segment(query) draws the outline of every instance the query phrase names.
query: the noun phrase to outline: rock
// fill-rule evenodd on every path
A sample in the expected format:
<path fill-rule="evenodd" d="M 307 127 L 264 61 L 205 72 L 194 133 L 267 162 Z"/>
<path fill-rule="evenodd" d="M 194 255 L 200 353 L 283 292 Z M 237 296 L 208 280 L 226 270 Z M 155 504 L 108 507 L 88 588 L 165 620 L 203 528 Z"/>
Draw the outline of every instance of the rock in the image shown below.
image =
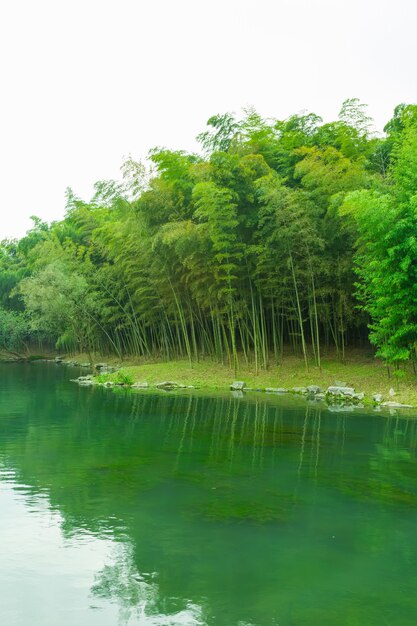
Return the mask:
<path fill-rule="evenodd" d="M 100 374 L 117 372 L 116 371 L 120 368 L 115 367 L 115 366 L 104 363 L 95 363 L 94 367 Z"/>
<path fill-rule="evenodd" d="M 314 394 L 322 393 L 322 390 L 319 386 L 315 385 L 310 385 L 308 386 L 307 387 L 307 392 L 312 395 Z"/>
<path fill-rule="evenodd" d="M 348 384 L 344 381 L 335 381 L 335 386 L 342 387 L 346 387 L 347 385 Z"/>
<path fill-rule="evenodd" d="M 149 387 L 148 383 L 146 382 L 137 382 L 135 383 L 134 383 L 130 386 L 134 389 L 145 389 Z"/>
<path fill-rule="evenodd" d="M 63 357 L 57 356 L 56 356 L 54 360 L 55 363 L 59 364 L 63 363 Z"/>
<path fill-rule="evenodd" d="M 80 363 L 80 367 L 84 368 L 88 368 L 91 367 L 91 363 L 89 362 L 82 362 L 84 363 Z"/>
<path fill-rule="evenodd" d="M 392 401 L 386 401 L 388 402 L 384 402 L 380 405 L 383 407 L 392 408 L 415 408 L 411 405 L 403 404 L 398 402 Z"/>
<path fill-rule="evenodd" d="M 307 394 L 308 392 L 306 387 L 294 387 L 293 389 L 292 387 L 292 392 L 296 394 Z"/>
<path fill-rule="evenodd" d="M 243 391 L 243 390 L 246 386 L 245 382 L 241 381 L 234 381 L 230 386 L 230 390 L 233 391 Z"/>
<path fill-rule="evenodd" d="M 278 393 L 276 394 L 288 393 L 289 391 L 288 389 L 284 388 L 276 388 L 268 387 L 270 388 L 266 388 L 265 391 L 267 393 Z"/>
<path fill-rule="evenodd" d="M 160 383 L 158 383 L 155 385 L 157 389 L 167 390 L 171 390 L 181 388 L 183 388 L 183 386 L 178 384 L 178 383 L 171 381 L 164 381 Z"/>
<path fill-rule="evenodd" d="M 382 394 L 378 393 L 374 394 L 373 394 L 372 398 L 374 403 L 381 403 L 383 401 L 383 397 Z"/>
<path fill-rule="evenodd" d="M 314 399 L 318 401 L 325 400 L 325 393 L 319 393 L 315 394 L 315 395 Z"/>
<path fill-rule="evenodd" d="M 389 392 L 389 396 L 392 397 L 394 397 L 396 394 L 395 390 L 392 388 L 390 388 Z"/>
<path fill-rule="evenodd" d="M 343 396 L 354 397 L 355 393 L 355 392 L 354 388 L 350 387 L 343 386 L 339 386 L 335 385 L 337 386 L 332 386 L 328 387 L 326 393 L 330 395 L 339 396 Z"/>
<path fill-rule="evenodd" d="M 93 376 L 91 375 L 87 375 L 85 376 L 79 376 L 79 377 L 75 379 L 71 379 L 71 382 L 75 382 L 81 386 L 88 386 L 98 384 L 93 380 Z"/>
<path fill-rule="evenodd" d="M 358 393 L 355 393 L 353 397 L 353 399 L 360 401 L 364 399 L 365 394 L 362 392 Z"/>
<path fill-rule="evenodd" d="M 103 386 L 109 388 L 109 387 L 113 387 L 114 385 L 115 384 L 111 381 L 107 381 L 103 383 Z"/>

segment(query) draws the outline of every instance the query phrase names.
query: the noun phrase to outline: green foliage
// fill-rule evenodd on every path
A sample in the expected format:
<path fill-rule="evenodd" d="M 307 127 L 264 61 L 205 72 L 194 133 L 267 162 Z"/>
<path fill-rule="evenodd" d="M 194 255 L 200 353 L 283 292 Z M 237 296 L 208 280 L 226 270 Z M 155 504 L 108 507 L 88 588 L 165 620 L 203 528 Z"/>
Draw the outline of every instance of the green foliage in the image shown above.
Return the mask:
<path fill-rule="evenodd" d="M 29 336 L 29 329 L 26 317 L 23 313 L 16 311 L 10 311 L 0 308 L 0 351 L 13 352 L 19 352 L 25 348 L 25 343 Z"/>
<path fill-rule="evenodd" d="M 353 192 L 347 196 L 342 210 L 355 218 L 359 234 L 356 257 L 357 271 L 361 281 L 358 285 L 358 293 L 363 307 L 371 316 L 370 339 L 378 348 L 378 353 L 389 363 L 398 364 L 416 356 L 417 346 L 417 207 L 417 125 L 408 121 L 402 131 L 402 141 L 396 145 L 395 156 L 390 169 L 390 184 L 383 193 L 379 191 Z"/>
<path fill-rule="evenodd" d="M 129 386 L 133 385 L 134 381 L 134 379 L 132 375 L 127 372 L 126 373 L 122 370 L 118 371 L 114 380 L 116 384 L 120 384 L 124 385 Z"/>
<path fill-rule="evenodd" d="M 337 121 L 325 123 L 314 113 L 294 115 L 285 120 L 265 120 L 253 109 L 246 110 L 242 120 L 229 113 L 210 117 L 207 131 L 198 135 L 205 156 L 159 148 L 150 152 L 150 167 L 128 158 L 122 166 L 122 181 L 98 181 L 92 199 L 86 203 L 68 188 L 66 218 L 49 226 L 36 217 L 32 229 L 19 241 L 5 241 L 0 244 L 0 305 L 4 315 L 4 329 L 11 328 L 7 312 L 17 316 L 15 344 L 26 322 L 27 336 L 52 340 L 59 349 L 162 357 L 168 360 L 187 356 L 191 364 L 205 354 L 238 367 L 241 358 L 248 365 L 267 368 L 271 359 L 280 362 L 285 345 L 304 355 L 306 366 L 311 358 L 320 366 L 322 346 L 334 345 L 342 361 L 346 345 L 365 340 L 369 323 L 371 340 L 388 363 L 400 363 L 416 355 L 417 335 L 416 286 L 417 106 L 400 104 L 386 128 L 387 137 L 374 137 L 365 106 L 355 98 L 344 101 Z"/>

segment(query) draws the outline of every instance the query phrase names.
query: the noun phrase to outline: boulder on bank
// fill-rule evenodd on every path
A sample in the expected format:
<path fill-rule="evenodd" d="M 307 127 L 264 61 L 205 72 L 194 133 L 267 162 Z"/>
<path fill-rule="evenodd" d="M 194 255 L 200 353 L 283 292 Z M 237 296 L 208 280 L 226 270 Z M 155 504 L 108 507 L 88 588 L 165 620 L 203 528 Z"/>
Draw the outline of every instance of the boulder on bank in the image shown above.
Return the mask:
<path fill-rule="evenodd" d="M 332 386 L 329 386 L 326 393 L 330 395 L 337 396 L 344 396 L 353 397 L 355 394 L 355 389 L 352 387 L 336 385 Z"/>
<path fill-rule="evenodd" d="M 150 385 L 146 382 L 135 382 L 137 383 L 133 383 L 131 386 L 132 389 L 147 389 L 149 386 Z"/>
<path fill-rule="evenodd" d="M 317 385 L 310 385 L 306 387 L 307 391 L 310 395 L 315 395 L 323 392 L 323 390 Z"/>
<path fill-rule="evenodd" d="M 292 392 L 296 394 L 300 394 L 304 395 L 308 393 L 308 391 L 306 387 L 293 387 L 292 390 Z"/>
<path fill-rule="evenodd" d="M 177 389 L 184 388 L 184 386 L 179 384 L 179 383 L 171 381 L 165 381 L 158 383 L 155 385 L 157 389 L 166 390 L 172 390 Z"/>
<path fill-rule="evenodd" d="M 233 391 L 243 391 L 246 386 L 246 383 L 242 381 L 234 381 L 230 386 L 230 390 Z"/>
<path fill-rule="evenodd" d="M 119 368 L 115 366 L 107 364 L 108 363 L 96 363 L 94 366 L 95 370 L 96 370 L 101 374 L 108 373 L 112 373 L 117 372 Z"/>
<path fill-rule="evenodd" d="M 342 401 L 342 403 L 352 403 L 356 404 L 364 399 L 365 394 L 363 392 L 357 393 L 353 387 L 343 386 L 338 385 L 328 386 L 328 388 L 326 391 L 326 399 L 329 404 Z"/>
<path fill-rule="evenodd" d="M 411 405 L 403 404 L 398 402 L 392 401 L 386 401 L 388 402 L 384 402 L 380 405 L 383 407 L 390 408 L 415 408 Z"/>
<path fill-rule="evenodd" d="M 71 382 L 75 382 L 80 385 L 83 386 L 88 386 L 96 384 L 94 380 L 92 375 L 87 375 L 85 376 L 79 376 L 79 377 L 75 379 L 71 379 Z"/>

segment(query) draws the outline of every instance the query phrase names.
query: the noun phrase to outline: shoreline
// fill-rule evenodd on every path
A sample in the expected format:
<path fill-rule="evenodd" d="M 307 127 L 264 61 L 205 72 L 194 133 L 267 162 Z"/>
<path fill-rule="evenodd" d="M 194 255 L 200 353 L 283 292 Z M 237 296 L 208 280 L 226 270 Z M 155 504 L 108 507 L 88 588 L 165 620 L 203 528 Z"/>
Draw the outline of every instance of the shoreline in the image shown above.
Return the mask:
<path fill-rule="evenodd" d="M 257 373 L 249 366 L 241 366 L 236 375 L 228 366 L 205 359 L 191 365 L 188 360 L 164 361 L 148 361 L 128 360 L 121 362 L 111 357 L 97 359 L 97 364 L 105 366 L 94 372 L 93 384 L 155 390 L 163 388 L 162 383 L 175 383 L 171 390 L 185 390 L 189 388 L 210 392 L 229 392 L 232 384 L 237 381 L 243 384 L 234 391 L 243 393 L 262 392 L 267 394 L 318 395 L 317 400 L 324 399 L 329 388 L 336 386 L 353 388 L 357 398 L 345 397 L 349 404 L 372 407 L 417 409 L 417 377 L 412 371 L 404 371 L 401 379 L 397 380 L 392 376 L 388 379 L 387 368 L 371 355 L 362 351 L 352 351 L 347 354 L 345 363 L 338 362 L 332 354 L 323 360 L 321 369 L 312 365 L 306 372 L 302 358 L 286 357 L 280 365 L 273 365 L 267 370 L 262 370 Z M 89 364 L 84 354 L 68 358 L 60 357 L 63 363 L 68 365 L 75 362 L 87 370 Z M 321 390 L 311 394 L 304 391 L 309 387 L 317 387 Z M 331 403 L 336 405 L 338 399 L 336 394 Z M 380 396 L 377 401 L 372 400 L 375 395 Z"/>
<path fill-rule="evenodd" d="M 388 377 L 386 366 L 367 352 L 358 350 L 347 353 L 345 362 L 341 363 L 332 353 L 323 358 L 321 369 L 311 364 L 307 372 L 303 359 L 295 357 L 285 357 L 282 363 L 256 373 L 250 366 L 241 366 L 235 377 L 234 371 L 226 365 L 214 362 L 210 359 L 203 359 L 191 365 L 188 360 L 182 359 L 172 361 L 127 359 L 122 362 L 113 356 L 94 355 L 94 364 L 90 363 L 86 354 L 68 355 L 30 355 L 22 359 L 4 359 L 0 361 L 29 364 L 46 362 L 59 364 L 77 371 L 76 375 L 68 378 L 82 386 L 108 387 L 115 390 L 122 389 L 141 392 L 181 393 L 194 392 L 213 394 L 233 394 L 237 397 L 277 397 L 304 400 L 317 406 L 321 405 L 334 410 L 373 409 L 377 411 L 417 411 L 417 376 L 411 371 L 403 371 L 400 382 Z M 347 396 L 337 391 L 329 393 L 329 388 L 348 387 Z M 232 387 L 237 382 L 239 386 Z"/>

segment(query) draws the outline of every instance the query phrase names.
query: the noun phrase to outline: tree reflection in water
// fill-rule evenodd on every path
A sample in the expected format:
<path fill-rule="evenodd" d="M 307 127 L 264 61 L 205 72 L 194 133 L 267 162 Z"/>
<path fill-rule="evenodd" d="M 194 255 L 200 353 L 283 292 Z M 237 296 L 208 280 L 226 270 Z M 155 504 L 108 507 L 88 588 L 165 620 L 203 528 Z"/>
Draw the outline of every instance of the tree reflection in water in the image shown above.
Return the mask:
<path fill-rule="evenodd" d="M 417 551 L 413 537 L 417 506 L 416 422 L 397 415 L 383 417 L 365 413 L 329 412 L 327 408 L 293 399 L 257 395 L 241 400 L 234 397 L 113 392 L 101 389 L 80 389 L 67 382 L 68 374 L 39 368 L 17 377 L 6 370 L 0 378 L 0 463 L 14 473 L 16 489 L 26 484 L 27 496 L 41 492 L 62 520 L 61 529 L 64 538 L 76 538 L 82 532 L 113 542 L 116 557 L 100 567 L 91 595 L 120 607 L 120 624 L 207 624 L 218 626 L 289 624 L 329 624 L 381 623 L 394 605 L 398 607 L 394 624 L 413 625 L 416 607 L 411 590 L 417 583 Z"/>

